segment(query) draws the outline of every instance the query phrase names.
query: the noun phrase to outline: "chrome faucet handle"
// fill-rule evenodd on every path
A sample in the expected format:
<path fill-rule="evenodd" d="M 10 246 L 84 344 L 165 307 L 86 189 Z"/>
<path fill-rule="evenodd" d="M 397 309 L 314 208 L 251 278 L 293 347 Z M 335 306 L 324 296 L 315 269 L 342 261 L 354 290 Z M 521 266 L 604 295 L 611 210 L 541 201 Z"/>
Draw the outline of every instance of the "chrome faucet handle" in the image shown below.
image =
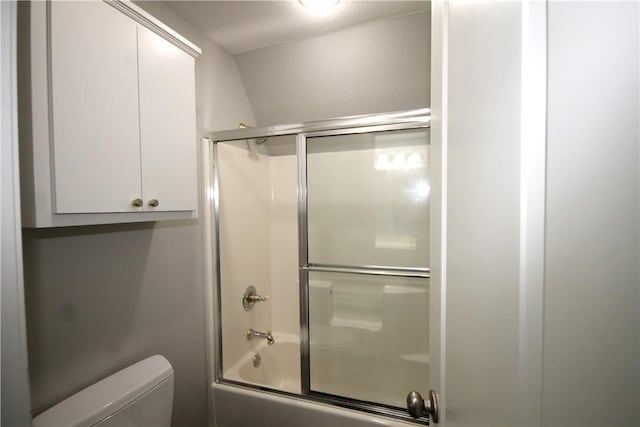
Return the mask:
<path fill-rule="evenodd" d="M 252 309 L 256 302 L 265 301 L 269 299 L 269 296 L 261 296 L 257 294 L 256 288 L 252 285 L 249 285 L 246 289 L 243 295 L 242 300 L 242 304 L 245 311 L 248 311 Z"/>

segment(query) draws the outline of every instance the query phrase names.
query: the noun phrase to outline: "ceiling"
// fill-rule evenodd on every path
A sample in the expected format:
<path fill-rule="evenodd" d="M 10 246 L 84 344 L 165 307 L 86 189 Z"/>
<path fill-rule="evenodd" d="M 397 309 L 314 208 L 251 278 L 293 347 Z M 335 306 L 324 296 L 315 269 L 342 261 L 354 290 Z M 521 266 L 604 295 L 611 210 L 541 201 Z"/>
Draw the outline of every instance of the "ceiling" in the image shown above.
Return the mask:
<path fill-rule="evenodd" d="M 313 16 L 296 0 L 266 1 L 164 1 L 170 8 L 193 24 L 203 33 L 232 54 L 236 54 L 252 50 L 298 40 L 328 33 L 369 21 L 385 17 L 415 13 L 430 10 L 429 1 L 410 1 L 398 0 L 392 1 L 372 0 L 366 1 L 342 0 L 331 14 L 324 16 Z"/>

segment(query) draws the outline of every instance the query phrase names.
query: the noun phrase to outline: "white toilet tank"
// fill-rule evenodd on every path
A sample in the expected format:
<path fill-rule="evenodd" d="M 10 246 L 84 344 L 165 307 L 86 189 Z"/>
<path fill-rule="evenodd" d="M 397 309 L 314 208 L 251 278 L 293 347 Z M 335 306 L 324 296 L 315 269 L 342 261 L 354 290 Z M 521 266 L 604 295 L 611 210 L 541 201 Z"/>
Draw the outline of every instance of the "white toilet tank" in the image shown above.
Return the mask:
<path fill-rule="evenodd" d="M 173 396 L 173 368 L 164 356 L 157 355 L 148 358 L 124 369 L 94 384 L 61 402 L 33 419 L 32 427 L 86 427 L 90 426 L 109 427 L 168 427 L 171 423 Z"/>

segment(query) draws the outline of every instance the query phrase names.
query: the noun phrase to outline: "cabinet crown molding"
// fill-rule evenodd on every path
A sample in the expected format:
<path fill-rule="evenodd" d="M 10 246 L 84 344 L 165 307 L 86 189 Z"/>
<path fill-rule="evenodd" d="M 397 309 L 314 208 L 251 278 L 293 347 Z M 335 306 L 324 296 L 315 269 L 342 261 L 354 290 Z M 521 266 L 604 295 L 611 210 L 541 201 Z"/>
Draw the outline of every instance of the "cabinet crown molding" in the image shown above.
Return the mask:
<path fill-rule="evenodd" d="M 154 32 L 186 52 L 196 58 L 203 52 L 200 48 L 176 32 L 159 20 L 131 2 L 124 0 L 102 0 L 106 3 L 122 12 L 143 26 Z"/>

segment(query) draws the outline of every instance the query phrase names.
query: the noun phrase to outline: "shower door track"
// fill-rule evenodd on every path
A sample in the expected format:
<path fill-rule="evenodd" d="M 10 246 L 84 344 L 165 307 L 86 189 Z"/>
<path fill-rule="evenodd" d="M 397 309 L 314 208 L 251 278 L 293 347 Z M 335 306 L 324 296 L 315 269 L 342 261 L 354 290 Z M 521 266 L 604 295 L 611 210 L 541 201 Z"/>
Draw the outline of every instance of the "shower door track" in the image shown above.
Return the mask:
<path fill-rule="evenodd" d="M 214 295 L 216 311 L 214 332 L 215 372 L 215 382 L 227 384 L 299 399 L 323 403 L 422 424 L 430 424 L 427 418 L 414 419 L 409 416 L 408 412 L 397 407 L 314 391 L 310 389 L 310 359 L 308 273 L 312 271 L 420 278 L 430 278 L 430 268 L 421 268 L 378 266 L 355 266 L 309 263 L 308 257 L 306 141 L 307 137 L 357 134 L 362 133 L 430 128 L 430 108 L 387 113 L 353 116 L 295 124 L 250 128 L 243 128 L 214 132 L 207 138 L 212 144 L 212 161 L 214 168 L 212 177 L 213 227 L 215 254 L 215 276 L 216 283 Z M 296 134 L 296 145 L 298 188 L 298 217 L 300 313 L 301 395 L 253 384 L 224 379 L 223 377 L 221 307 L 221 290 L 219 220 L 219 187 L 217 143 Z"/>
<path fill-rule="evenodd" d="M 387 113 L 350 116 L 325 120 L 305 122 L 296 124 L 276 125 L 261 127 L 250 127 L 211 132 L 207 138 L 214 143 L 239 140 L 288 135 L 307 134 L 314 133 L 314 136 L 320 136 L 326 131 L 330 131 L 350 128 L 355 131 L 347 133 L 369 133 L 369 127 L 389 126 L 386 130 L 401 129 L 409 129 L 419 127 L 430 127 L 430 108 L 417 109 Z M 363 129 L 359 132 L 354 129 Z"/>

